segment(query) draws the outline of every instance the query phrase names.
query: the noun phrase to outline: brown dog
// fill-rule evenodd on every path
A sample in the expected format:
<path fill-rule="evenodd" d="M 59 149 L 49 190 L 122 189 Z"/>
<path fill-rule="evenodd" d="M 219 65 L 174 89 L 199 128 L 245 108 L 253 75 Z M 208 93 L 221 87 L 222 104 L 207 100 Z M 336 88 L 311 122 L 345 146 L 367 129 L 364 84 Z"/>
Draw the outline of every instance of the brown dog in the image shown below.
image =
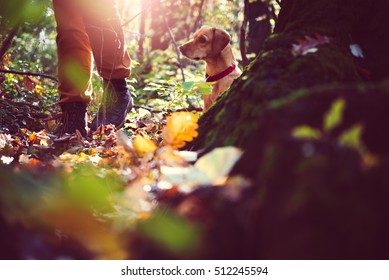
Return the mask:
<path fill-rule="evenodd" d="M 204 60 L 206 63 L 206 72 L 207 82 L 214 82 L 211 94 L 203 96 L 204 104 L 203 113 L 215 102 L 219 95 L 230 87 L 234 79 L 240 76 L 242 72 L 238 67 L 232 52 L 230 43 L 231 37 L 225 30 L 214 27 L 203 26 L 195 33 L 192 39 L 179 48 L 182 54 L 190 59 L 197 60 Z"/>

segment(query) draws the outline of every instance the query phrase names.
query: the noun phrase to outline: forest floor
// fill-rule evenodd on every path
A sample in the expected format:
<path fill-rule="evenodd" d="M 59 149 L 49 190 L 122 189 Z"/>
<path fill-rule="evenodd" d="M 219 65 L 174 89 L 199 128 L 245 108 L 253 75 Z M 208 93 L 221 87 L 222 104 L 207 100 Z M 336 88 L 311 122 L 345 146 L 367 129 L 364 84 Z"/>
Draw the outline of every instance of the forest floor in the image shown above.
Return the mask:
<path fill-rule="evenodd" d="M 0 105 L 2 127 L 0 133 L 0 170 L 3 178 L 0 202 L 3 222 L 12 232 L 17 231 L 16 238 L 31 240 L 22 248 L 9 248 L 10 252 L 18 258 L 57 258 L 59 254 L 69 254 L 69 258 L 129 258 L 140 254 L 128 244 L 132 238 L 122 238 L 123 234 L 132 236 L 141 231 L 144 236 L 163 248 L 169 253 L 182 253 L 192 249 L 198 238 L 198 230 L 176 210 L 168 211 L 160 205 L 181 199 L 202 186 L 220 185 L 226 181 L 228 173 L 241 154 L 239 149 L 232 147 L 217 149 L 200 157 L 195 151 L 179 151 L 183 146 L 197 136 L 199 112 L 153 110 L 144 106 L 135 106 L 128 116 L 124 127 L 118 131 L 114 126 L 103 127 L 84 138 L 78 133 L 57 138 L 52 134 L 58 125 L 59 113 L 54 105 L 42 105 L 42 88 L 30 77 L 23 77 L 13 87 L 29 91 L 29 98 L 13 98 L 3 90 Z M 69 242 L 83 245 L 69 253 Z M 34 247 L 37 240 L 43 240 L 45 249 Z M 170 225 L 161 229 L 161 223 Z M 159 214 L 161 208 L 165 209 L 163 215 Z M 17 92 L 16 96 L 21 96 L 21 92 Z"/>

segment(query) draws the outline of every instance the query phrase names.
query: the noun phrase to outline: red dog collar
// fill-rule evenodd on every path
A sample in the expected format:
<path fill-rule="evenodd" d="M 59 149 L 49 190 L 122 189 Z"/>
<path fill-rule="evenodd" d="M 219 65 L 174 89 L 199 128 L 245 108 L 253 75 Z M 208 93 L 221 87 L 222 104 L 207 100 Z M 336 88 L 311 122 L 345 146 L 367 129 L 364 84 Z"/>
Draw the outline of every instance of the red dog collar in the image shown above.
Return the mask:
<path fill-rule="evenodd" d="M 223 71 L 213 76 L 208 76 L 210 75 L 206 74 L 206 82 L 214 82 L 219 80 L 223 78 L 231 73 L 235 70 L 236 66 L 237 65 L 234 65 L 229 67 Z"/>

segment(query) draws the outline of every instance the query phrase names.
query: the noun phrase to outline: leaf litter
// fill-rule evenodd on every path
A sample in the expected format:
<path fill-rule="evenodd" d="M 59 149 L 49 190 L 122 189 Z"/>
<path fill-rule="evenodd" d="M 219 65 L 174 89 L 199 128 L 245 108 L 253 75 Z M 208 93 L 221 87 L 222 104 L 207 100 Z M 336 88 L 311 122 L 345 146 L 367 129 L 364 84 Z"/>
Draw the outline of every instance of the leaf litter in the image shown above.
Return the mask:
<path fill-rule="evenodd" d="M 193 216 L 192 212 L 184 209 L 193 209 L 193 203 L 185 199 L 204 187 L 218 188 L 223 184 L 233 186 L 226 189 L 226 199 L 239 197 L 239 193 L 246 184 L 242 182 L 231 184 L 228 175 L 233 166 L 240 158 L 242 151 L 234 147 L 218 148 L 199 158 L 198 152 L 178 150 L 198 135 L 197 113 L 183 112 L 150 114 L 144 111 L 140 114 L 131 114 L 124 128 L 118 131 L 111 125 L 101 127 L 90 137 L 84 138 L 78 133 L 57 139 L 48 130 L 30 131 L 24 128 L 13 134 L 1 131 L 0 138 L 1 169 L 8 168 L 16 176 L 31 176 L 41 191 L 38 200 L 37 206 L 33 206 L 29 223 L 40 231 L 50 231 L 82 244 L 85 249 L 92 254 L 92 258 L 131 258 L 131 250 L 125 249 L 129 239 L 122 240 L 123 232 L 142 232 L 168 251 L 183 251 L 194 246 L 193 242 L 198 242 L 198 227 L 193 228 L 185 218 Z M 163 234 L 172 236 L 155 236 L 155 229 L 161 227 L 161 221 L 174 224 L 171 230 Z M 159 211 L 179 198 L 181 202 L 161 216 Z M 184 233 L 182 244 L 173 242 Z M 19 213 L 15 206 L 9 206 L 10 210 Z M 0 195 L 0 202 L 4 204 L 5 195 Z M 18 219 L 25 221 L 23 215 L 19 214 Z M 7 192 L 15 192 L 12 186 Z M 210 216 L 205 220 L 213 220 Z"/>

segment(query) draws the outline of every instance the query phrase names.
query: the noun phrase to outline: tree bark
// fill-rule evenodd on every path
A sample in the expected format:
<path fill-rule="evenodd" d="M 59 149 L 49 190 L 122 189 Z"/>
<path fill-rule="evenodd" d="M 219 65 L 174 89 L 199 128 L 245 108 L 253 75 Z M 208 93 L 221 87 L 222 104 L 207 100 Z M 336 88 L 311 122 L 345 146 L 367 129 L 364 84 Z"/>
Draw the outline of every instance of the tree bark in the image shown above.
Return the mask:
<path fill-rule="evenodd" d="M 261 1 L 259 0 L 254 2 L 248 3 L 247 15 L 248 21 L 248 30 L 247 38 L 248 42 L 247 51 L 249 53 L 253 53 L 258 54 L 262 50 L 264 41 L 271 33 L 271 23 L 270 25 L 271 14 L 269 5 L 269 1 Z"/>
<path fill-rule="evenodd" d="M 197 9 L 198 13 L 196 18 L 194 20 L 194 24 L 190 31 L 189 29 L 188 35 L 188 39 L 191 32 L 194 32 L 201 27 L 201 24 L 203 20 L 203 15 L 202 15 L 204 4 L 205 6 L 206 0 L 200 0 L 200 3 L 196 6 L 198 7 Z M 192 15 L 193 17 L 193 14 Z"/>
<path fill-rule="evenodd" d="M 142 1 L 142 12 L 140 20 L 139 32 L 139 36 L 138 45 L 137 55 L 140 60 L 140 62 L 143 62 L 144 48 L 145 30 L 147 14 L 146 10 L 148 9 L 149 5 L 150 5 L 149 0 L 145 1 Z"/>
<path fill-rule="evenodd" d="M 240 32 L 240 37 L 239 41 L 240 45 L 240 51 L 242 59 L 242 66 L 244 67 L 248 65 L 248 60 L 246 50 L 246 33 L 248 21 L 248 20 L 249 0 L 245 0 L 244 3 L 244 16 L 241 27 Z"/>

